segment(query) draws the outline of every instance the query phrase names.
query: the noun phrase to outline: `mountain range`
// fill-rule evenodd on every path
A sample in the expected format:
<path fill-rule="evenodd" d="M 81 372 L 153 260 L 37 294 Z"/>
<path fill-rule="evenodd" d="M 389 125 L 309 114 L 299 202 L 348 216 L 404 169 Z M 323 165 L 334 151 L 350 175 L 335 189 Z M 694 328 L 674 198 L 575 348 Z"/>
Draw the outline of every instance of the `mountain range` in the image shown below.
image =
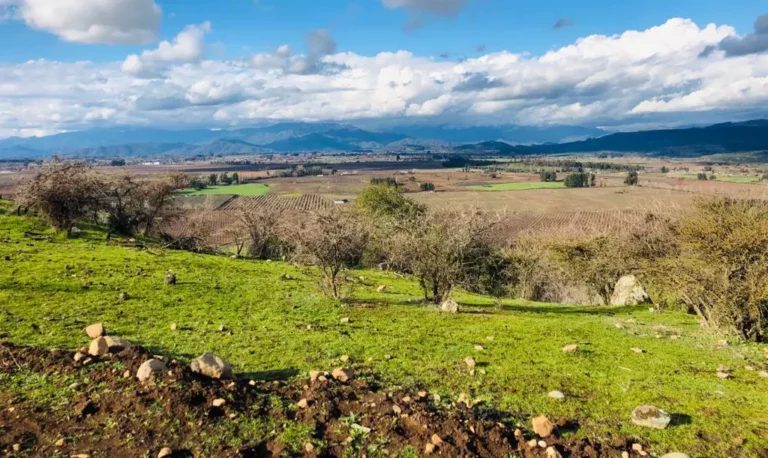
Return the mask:
<path fill-rule="evenodd" d="M 404 125 L 392 126 L 385 130 L 367 130 L 349 124 L 289 122 L 231 130 L 194 129 L 170 130 L 136 127 L 96 129 L 63 133 L 44 137 L 13 137 L 0 140 L 0 159 L 35 159 L 55 155 L 80 158 L 229 156 L 274 153 L 387 150 L 392 151 L 455 151 L 467 154 L 492 152 L 511 155 L 581 153 L 605 151 L 628 152 L 673 156 L 697 156 L 706 154 L 762 150 L 768 148 L 768 120 L 755 120 L 738 123 L 724 123 L 705 127 L 612 133 L 596 128 L 573 126 L 534 127 L 510 125 L 496 126 Z"/>

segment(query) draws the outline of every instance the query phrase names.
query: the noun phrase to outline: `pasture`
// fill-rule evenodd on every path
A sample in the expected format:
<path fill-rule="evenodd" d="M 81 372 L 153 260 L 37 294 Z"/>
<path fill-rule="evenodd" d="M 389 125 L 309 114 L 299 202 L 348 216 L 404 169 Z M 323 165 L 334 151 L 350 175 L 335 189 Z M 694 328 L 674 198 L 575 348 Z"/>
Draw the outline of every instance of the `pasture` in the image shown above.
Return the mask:
<path fill-rule="evenodd" d="M 195 190 L 189 189 L 180 191 L 179 194 L 185 196 L 227 195 L 254 196 L 263 196 L 270 192 L 269 186 L 261 183 L 246 183 L 246 184 L 222 186 L 212 186 L 199 190 Z"/>
<path fill-rule="evenodd" d="M 468 189 L 479 191 L 513 191 L 524 190 L 547 189 L 551 189 L 566 188 L 562 182 L 544 182 L 526 181 L 524 182 L 500 183 L 496 183 L 481 185 L 475 185 L 467 186 Z"/>
<path fill-rule="evenodd" d="M 703 332 L 693 316 L 680 313 L 650 313 L 646 307 L 623 308 L 563 306 L 506 299 L 501 309 L 495 309 L 491 298 L 461 293 L 454 295 L 463 308 L 460 314 L 441 314 L 422 303 L 418 283 L 383 272 L 364 270 L 350 272 L 350 302 L 339 304 L 319 293 L 317 271 L 280 262 L 263 262 L 156 249 L 144 250 L 104 245 L 104 233 L 97 229 L 84 230 L 79 239 L 65 240 L 28 218 L 0 215 L 0 257 L 3 267 L 0 271 L 0 332 L 5 340 L 18 344 L 75 349 L 87 342 L 82 327 L 94 322 L 104 322 L 109 332 L 160 353 L 185 361 L 209 350 L 230 361 L 238 374 L 257 379 L 283 379 L 306 375 L 308 370 L 339 367 L 341 355 L 348 355 L 353 367 L 371 369 L 387 387 L 416 388 L 439 394 L 446 403 L 457 400 L 462 393 L 483 410 L 503 409 L 513 422 L 529 425 L 531 417 L 543 414 L 572 421 L 568 435 L 606 440 L 612 437 L 634 436 L 656 457 L 673 450 L 706 457 L 749 457 L 766 444 L 768 381 L 745 367 L 766 365 L 762 347 L 752 344 L 718 345 L 719 336 Z M 661 432 L 632 425 L 628 418 L 634 406 L 653 403 L 673 414 L 673 425 Z M 32 399 L 39 380 L 0 380 L 3 392 Z M 50 409 L 66 409 L 75 392 L 61 385 L 57 399 L 65 403 L 45 406 Z M 176 286 L 163 286 L 163 277 L 170 268 L 180 280 Z M 715 376 L 720 364 L 732 369 L 734 377 L 725 381 Z M 472 374 L 461 360 L 471 356 L 478 362 Z M 565 393 L 563 402 L 546 396 L 553 389 Z M 573 344 L 581 346 L 576 353 L 563 353 L 562 347 Z M 377 292 L 379 284 L 388 286 L 387 292 Z M 129 293 L 129 300 L 120 300 L 120 292 Z"/>

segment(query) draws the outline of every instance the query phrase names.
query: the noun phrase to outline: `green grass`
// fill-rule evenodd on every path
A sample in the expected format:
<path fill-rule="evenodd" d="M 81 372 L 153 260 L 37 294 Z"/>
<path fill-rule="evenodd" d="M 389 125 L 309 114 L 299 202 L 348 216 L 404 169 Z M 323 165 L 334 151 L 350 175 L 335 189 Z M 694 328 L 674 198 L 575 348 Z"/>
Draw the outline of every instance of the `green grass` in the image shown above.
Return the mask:
<path fill-rule="evenodd" d="M 351 306 L 342 306 L 319 293 L 316 270 L 275 262 L 262 262 L 156 249 L 144 250 L 105 246 L 103 233 L 88 230 L 78 239 L 35 240 L 24 236 L 24 231 L 45 231 L 31 219 L 0 215 L 0 333 L 12 343 L 76 349 L 88 342 L 82 328 L 92 322 L 104 322 L 108 331 L 154 350 L 187 360 L 210 350 L 230 361 L 239 375 L 257 378 L 305 376 L 309 369 L 330 369 L 340 366 L 339 356 L 350 355 L 353 363 L 369 365 L 388 387 L 423 387 L 453 401 L 463 392 L 486 407 L 508 411 L 527 425 L 531 416 L 545 414 L 555 418 L 563 416 L 581 425 L 576 434 L 609 441 L 611 436 L 632 436 L 650 443 L 656 457 L 673 450 L 704 457 L 740 456 L 733 445 L 737 437 L 746 441 L 741 456 L 755 456 L 757 448 L 768 446 L 768 440 L 758 432 L 768 430 L 768 381 L 743 368 L 748 364 L 763 369 L 767 362 L 761 345 L 749 344 L 717 348 L 717 336 L 705 334 L 692 316 L 679 313 L 651 313 L 645 308 L 578 307 L 505 300 L 503 310 L 495 310 L 491 298 L 457 293 L 464 312 L 447 316 L 423 306 L 417 282 L 377 271 L 355 271 Z M 633 426 L 628 419 L 633 407 L 651 403 L 676 415 L 677 424 L 661 432 Z M 0 393 L 32 388 L 38 397 L 67 384 L 67 380 L 0 380 Z M 722 380 L 714 375 L 720 363 L 734 369 L 734 379 Z M 461 361 L 470 355 L 478 361 L 478 374 L 471 376 Z M 162 280 L 168 268 L 178 274 L 178 286 L 165 287 Z M 568 398 L 558 403 L 546 397 L 550 390 L 561 390 Z M 582 345 L 580 353 L 564 354 L 561 347 L 575 343 Z M 676 329 L 683 335 L 678 341 L 668 338 L 664 329 Z M 122 302 L 117 296 L 124 290 L 132 299 Z M 375 290 L 382 283 L 390 288 L 383 294 Z M 645 355 L 631 352 L 632 346 L 646 350 Z M 340 324 L 341 317 L 351 317 L 351 324 Z M 177 332 L 169 329 L 173 322 L 179 323 Z M 221 324 L 232 334 L 217 331 Z M 296 279 L 281 280 L 284 273 Z"/>
<path fill-rule="evenodd" d="M 247 184 L 223 186 L 212 186 L 198 191 L 191 189 L 187 189 L 179 192 L 179 194 L 187 196 L 221 195 L 259 196 L 266 195 L 270 190 L 268 185 L 257 183 L 247 183 Z"/>
<path fill-rule="evenodd" d="M 715 174 L 716 179 L 715 181 L 727 182 L 749 184 L 758 183 L 760 180 L 760 178 L 756 176 L 731 176 L 719 175 Z M 698 176 L 694 174 L 688 174 L 684 175 L 685 179 L 693 180 L 697 180 Z M 707 176 L 709 177 L 710 173 L 708 171 Z"/>
<path fill-rule="evenodd" d="M 522 190 L 545 189 L 565 188 L 564 183 L 562 182 L 515 182 L 513 183 L 501 183 L 485 185 L 479 185 L 467 186 L 468 189 L 486 191 L 509 191 Z"/>

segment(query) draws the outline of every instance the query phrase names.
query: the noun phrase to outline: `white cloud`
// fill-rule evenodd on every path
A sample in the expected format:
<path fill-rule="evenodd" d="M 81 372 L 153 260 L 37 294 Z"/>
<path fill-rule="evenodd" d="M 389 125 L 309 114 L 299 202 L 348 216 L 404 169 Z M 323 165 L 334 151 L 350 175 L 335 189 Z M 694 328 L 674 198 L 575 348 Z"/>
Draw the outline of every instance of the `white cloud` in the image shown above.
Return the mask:
<path fill-rule="evenodd" d="M 7 17 L 23 20 L 29 27 L 54 34 L 66 41 L 91 44 L 147 44 L 157 40 L 161 17 L 161 10 L 154 0 L 0 0 L 0 5 L 4 4 L 14 8 L 13 14 Z"/>
<path fill-rule="evenodd" d="M 156 49 L 144 51 L 140 55 L 134 54 L 127 57 L 122 66 L 123 71 L 142 77 L 150 77 L 158 75 L 163 64 L 184 63 L 195 62 L 202 58 L 205 48 L 204 37 L 212 29 L 209 21 L 199 25 L 192 25 L 188 26 L 174 38 L 172 42 L 166 41 L 161 42 Z"/>
<path fill-rule="evenodd" d="M 703 50 L 737 34 L 731 26 L 698 26 L 690 20 L 674 19 L 656 27 L 612 36 L 592 35 L 538 57 L 501 51 L 456 63 L 400 51 L 368 56 L 347 52 L 327 54 L 297 54 L 287 46 L 238 60 L 203 60 L 203 37 L 209 25 L 187 28 L 177 39 L 119 63 L 63 63 L 40 60 L 17 64 L 0 64 L 0 124 L 5 132 L 51 132 L 114 124 L 223 127 L 247 125 L 266 120 L 353 120 L 368 119 L 486 123 L 614 125 L 624 130 L 637 126 L 653 126 L 767 116 L 768 97 L 768 53 L 728 58 L 722 52 L 699 58 Z M 163 75 L 161 79 L 140 78 L 150 73 Z"/>

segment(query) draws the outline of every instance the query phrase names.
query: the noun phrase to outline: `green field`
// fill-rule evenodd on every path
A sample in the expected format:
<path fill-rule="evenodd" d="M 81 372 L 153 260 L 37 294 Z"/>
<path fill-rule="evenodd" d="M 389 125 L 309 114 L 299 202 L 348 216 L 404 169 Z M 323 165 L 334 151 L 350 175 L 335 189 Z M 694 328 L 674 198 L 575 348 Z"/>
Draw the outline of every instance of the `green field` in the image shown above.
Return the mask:
<path fill-rule="evenodd" d="M 733 343 L 725 348 L 717 347 L 718 336 L 704 333 L 693 316 L 680 313 L 650 313 L 647 308 L 577 307 L 509 300 L 497 311 L 490 298 L 466 294 L 455 295 L 464 308 L 458 315 L 442 314 L 423 305 L 417 282 L 378 271 L 354 271 L 350 305 L 340 305 L 319 293 L 316 270 L 279 262 L 264 262 L 157 249 L 144 250 L 104 245 L 104 232 L 86 229 L 78 239 L 66 240 L 29 219 L 0 215 L 0 337 L 16 344 L 75 349 L 88 343 L 82 327 L 94 322 L 104 322 L 109 332 L 151 349 L 186 361 L 210 350 L 229 360 L 237 372 L 258 378 L 291 377 L 315 369 L 338 368 L 340 355 L 350 355 L 352 363 L 371 367 L 387 386 L 423 387 L 453 401 L 464 392 L 483 408 L 504 410 L 528 426 L 530 417 L 545 414 L 553 418 L 564 417 L 579 424 L 576 434 L 610 442 L 611 437 L 631 436 L 650 445 L 653 456 L 679 450 L 695 457 L 758 456 L 757 449 L 768 446 L 768 381 L 744 366 L 765 367 L 766 361 L 762 345 Z M 651 403 L 674 414 L 674 424 L 664 431 L 642 429 L 628 421 L 633 407 Z M 731 367 L 735 378 L 723 381 L 716 376 L 718 364 Z M 461 361 L 470 355 L 478 361 L 478 373 L 472 376 Z M 178 275 L 179 284 L 173 287 L 162 284 L 168 268 Z M 560 403 L 546 397 L 550 390 L 560 390 L 568 397 Z M 568 355 L 561 350 L 568 344 L 579 344 L 582 350 Z M 11 389 L 0 380 L 0 396 Z M 377 293 L 378 285 L 388 285 L 387 293 Z M 128 301 L 119 300 L 120 291 L 131 295 Z M 340 323 L 342 317 L 351 317 L 351 324 Z M 644 354 L 633 353 L 633 346 L 645 350 Z"/>
<path fill-rule="evenodd" d="M 515 182 L 513 183 L 503 183 L 484 185 L 479 185 L 467 186 L 466 189 L 485 191 L 507 191 L 522 190 L 545 189 L 565 188 L 565 187 L 563 182 Z"/>
<path fill-rule="evenodd" d="M 716 181 L 738 183 L 749 184 L 758 183 L 760 180 L 760 178 L 756 176 L 731 176 L 719 175 L 715 174 Z M 684 175 L 684 179 L 697 180 L 698 176 L 694 174 L 688 174 Z M 709 176 L 709 173 L 706 174 Z"/>
<path fill-rule="evenodd" d="M 182 190 L 179 194 L 186 196 L 222 195 L 258 196 L 266 195 L 270 190 L 268 185 L 257 183 L 247 183 L 247 184 L 223 186 L 212 186 L 198 191 L 192 189 Z"/>

